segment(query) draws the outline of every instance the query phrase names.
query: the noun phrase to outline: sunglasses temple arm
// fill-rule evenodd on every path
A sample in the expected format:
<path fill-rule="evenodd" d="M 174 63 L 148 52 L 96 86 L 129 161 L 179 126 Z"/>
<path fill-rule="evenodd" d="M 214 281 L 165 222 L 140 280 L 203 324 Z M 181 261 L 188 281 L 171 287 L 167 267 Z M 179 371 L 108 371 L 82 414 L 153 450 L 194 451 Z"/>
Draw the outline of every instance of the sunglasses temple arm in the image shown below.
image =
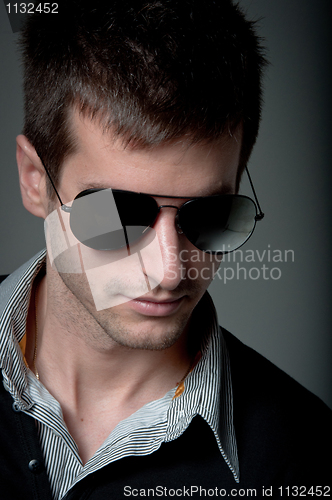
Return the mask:
<path fill-rule="evenodd" d="M 65 206 L 64 205 L 59 195 L 52 179 L 49 172 L 44 163 L 41 157 L 37 151 L 37 154 L 39 157 L 47 175 L 49 180 L 50 180 L 52 186 L 59 201 L 61 205 L 61 206 Z"/>
<path fill-rule="evenodd" d="M 245 168 L 247 173 L 250 184 L 253 192 L 254 196 L 259 212 L 255 217 L 256 221 L 262 220 L 263 219 L 265 214 L 262 211 L 258 200 L 256 194 L 249 172 L 247 166 Z"/>

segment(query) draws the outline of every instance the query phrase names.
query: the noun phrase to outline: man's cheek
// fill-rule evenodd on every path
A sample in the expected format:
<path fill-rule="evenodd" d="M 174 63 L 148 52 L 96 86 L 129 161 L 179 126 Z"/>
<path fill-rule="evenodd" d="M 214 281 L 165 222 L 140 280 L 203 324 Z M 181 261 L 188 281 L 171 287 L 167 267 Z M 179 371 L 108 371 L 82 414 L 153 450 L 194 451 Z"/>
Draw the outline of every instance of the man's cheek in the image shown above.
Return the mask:
<path fill-rule="evenodd" d="M 95 310 L 95 304 L 94 299 L 86 276 L 84 273 L 78 274 L 64 273 L 58 272 L 59 276 L 70 292 L 91 312 Z"/>
<path fill-rule="evenodd" d="M 154 290 L 161 282 L 164 276 L 164 271 L 161 251 L 157 234 L 155 230 L 151 228 L 131 244 L 114 250 L 96 250 L 80 243 L 72 233 L 68 214 L 56 209 L 45 219 L 45 235 L 49 258 L 51 265 L 61 276 L 64 282 L 80 301 L 85 304 L 94 304 L 94 310 L 99 311 L 111 308 L 139 297 Z M 113 238 L 113 233 L 109 233 L 109 237 Z"/>

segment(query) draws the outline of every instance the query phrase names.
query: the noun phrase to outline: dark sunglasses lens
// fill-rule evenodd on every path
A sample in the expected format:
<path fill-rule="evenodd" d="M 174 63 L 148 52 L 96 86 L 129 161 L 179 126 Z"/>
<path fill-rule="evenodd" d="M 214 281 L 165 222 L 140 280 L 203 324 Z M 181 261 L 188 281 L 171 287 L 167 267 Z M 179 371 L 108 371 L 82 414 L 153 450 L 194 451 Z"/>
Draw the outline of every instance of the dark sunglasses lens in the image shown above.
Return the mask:
<path fill-rule="evenodd" d="M 198 248 L 207 252 L 220 253 L 226 253 L 234 250 L 238 248 L 249 238 L 253 231 L 255 226 L 256 207 L 254 203 L 250 198 L 239 195 L 225 195 L 198 199 L 190 201 L 183 206 L 179 215 L 179 222 L 183 231 L 189 240 Z"/>
<path fill-rule="evenodd" d="M 148 228 L 154 221 L 158 212 L 158 208 L 154 199 L 148 196 L 136 193 L 117 191 L 109 189 L 102 190 L 91 190 L 81 193 L 77 196 L 72 205 L 70 217 L 70 227 L 75 237 L 86 246 L 98 250 L 115 250 L 132 245 L 146 233 Z"/>

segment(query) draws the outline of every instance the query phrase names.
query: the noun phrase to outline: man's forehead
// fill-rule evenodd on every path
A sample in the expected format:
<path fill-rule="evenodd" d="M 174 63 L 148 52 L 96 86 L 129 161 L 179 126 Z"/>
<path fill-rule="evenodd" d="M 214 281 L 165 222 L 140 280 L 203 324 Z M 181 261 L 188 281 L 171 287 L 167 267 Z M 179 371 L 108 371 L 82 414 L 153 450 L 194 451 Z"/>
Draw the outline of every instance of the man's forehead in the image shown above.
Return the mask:
<path fill-rule="evenodd" d="M 151 146 L 143 146 L 134 142 L 127 143 L 125 139 L 109 130 L 104 130 L 97 119 L 93 120 L 76 111 L 72 113 L 70 122 L 71 130 L 75 141 L 76 149 L 69 163 L 75 163 L 75 156 L 80 165 L 80 175 L 77 179 L 77 187 L 81 190 L 93 188 L 102 188 L 109 187 L 158 194 L 168 194 L 166 188 L 172 187 L 169 194 L 175 194 L 174 190 L 180 182 L 184 189 L 187 182 L 188 189 L 179 193 L 201 196 L 223 192 L 234 192 L 234 186 L 240 154 L 242 131 L 241 126 L 232 134 L 228 133 L 221 137 L 218 142 L 207 141 L 193 144 L 188 135 L 173 141 Z M 148 181 L 149 176 L 151 181 L 157 176 L 160 180 L 160 185 Z M 220 181 L 216 183 L 216 169 L 220 171 Z M 215 176 L 213 186 L 209 180 L 211 176 Z M 137 182 L 130 182 L 130 177 L 136 178 Z M 196 178 L 196 186 L 190 191 L 193 183 Z"/>

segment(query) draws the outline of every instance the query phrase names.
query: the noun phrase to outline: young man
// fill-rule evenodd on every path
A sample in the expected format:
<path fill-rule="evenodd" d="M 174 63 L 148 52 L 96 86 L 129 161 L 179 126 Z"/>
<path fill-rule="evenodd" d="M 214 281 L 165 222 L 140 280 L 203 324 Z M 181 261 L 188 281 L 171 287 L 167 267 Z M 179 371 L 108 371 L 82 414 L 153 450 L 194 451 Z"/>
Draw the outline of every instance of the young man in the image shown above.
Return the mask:
<path fill-rule="evenodd" d="M 324 404 L 220 327 L 207 289 L 224 253 L 242 246 L 263 214 L 249 198 L 235 194 L 258 132 L 261 97 L 261 72 L 265 61 L 253 27 L 230 1 L 149 1 L 71 2 L 59 7 L 58 16 L 36 13 L 30 17 L 21 37 L 25 71 L 25 133 L 17 138 L 17 156 L 23 204 L 34 215 L 44 218 L 47 249 L 6 279 L 1 288 L 1 365 L 4 385 L 1 395 L 1 481 L 3 498 L 101 499 L 134 496 L 291 496 L 297 487 L 312 495 L 328 494 L 329 465 L 316 459 L 324 454 L 330 438 L 331 414 Z M 314 452 L 307 444 L 315 433 Z"/>

